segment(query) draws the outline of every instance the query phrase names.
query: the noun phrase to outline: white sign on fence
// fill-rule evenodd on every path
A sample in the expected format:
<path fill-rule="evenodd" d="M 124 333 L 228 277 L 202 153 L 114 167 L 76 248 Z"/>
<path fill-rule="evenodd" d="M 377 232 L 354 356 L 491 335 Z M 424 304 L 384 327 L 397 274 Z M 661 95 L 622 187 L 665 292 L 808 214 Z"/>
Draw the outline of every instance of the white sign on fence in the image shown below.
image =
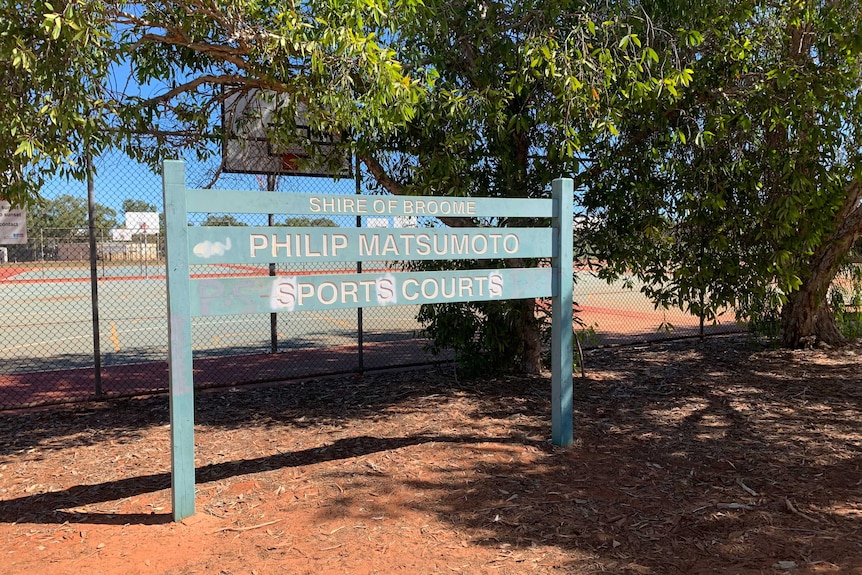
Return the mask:
<path fill-rule="evenodd" d="M 22 208 L 13 208 L 9 202 L 4 201 L 0 201 L 0 245 L 5 244 L 27 244 L 26 211 Z"/>

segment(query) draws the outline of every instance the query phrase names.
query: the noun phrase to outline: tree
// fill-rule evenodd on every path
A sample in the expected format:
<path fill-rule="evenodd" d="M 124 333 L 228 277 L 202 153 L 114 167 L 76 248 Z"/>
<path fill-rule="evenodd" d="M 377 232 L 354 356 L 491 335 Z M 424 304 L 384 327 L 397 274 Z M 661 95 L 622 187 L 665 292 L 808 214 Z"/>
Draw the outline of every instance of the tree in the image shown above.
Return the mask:
<path fill-rule="evenodd" d="M 641 8 L 576 2 L 428 0 L 423 4 L 401 0 L 334 3 L 311 1 L 285 8 L 235 1 L 221 7 L 197 0 L 182 0 L 173 12 L 147 2 L 141 14 L 115 11 L 112 17 L 124 27 L 124 43 L 135 47 L 131 54 L 139 83 L 164 82 L 168 87 L 156 96 L 130 101 L 124 112 L 142 134 L 156 126 L 152 148 L 139 153 L 152 161 L 171 140 L 162 125 L 179 135 L 208 133 L 212 114 L 225 95 L 263 89 L 306 105 L 310 126 L 321 133 L 353 135 L 345 145 L 359 156 L 372 176 L 372 185 L 393 194 L 482 195 L 501 197 L 546 197 L 552 178 L 578 172 L 577 152 L 599 133 L 614 133 L 623 110 L 642 99 L 675 99 L 675 88 L 689 81 L 689 72 L 647 46 L 651 36 L 635 33 L 645 26 Z M 457 323 L 459 330 L 475 330 L 447 340 L 447 330 L 430 330 L 446 345 L 472 338 L 478 330 L 487 365 L 537 371 L 541 368 L 541 335 L 534 302 L 526 300 L 505 304 L 470 304 L 425 308 L 423 317 L 434 325 L 455 325 L 446 316 L 471 317 L 470 324 Z M 296 140 L 295 112 L 289 105 L 278 112 L 268 135 L 276 146 Z M 490 223 L 444 217 L 444 225 L 475 226 Z M 514 227 L 530 223 L 512 219 L 493 224 Z M 538 262 L 510 261 L 512 267 L 533 266 Z M 473 348 L 461 348 L 463 359 L 473 357 Z M 445 263 L 476 267 L 479 262 Z"/>
<path fill-rule="evenodd" d="M 297 217 L 287 217 L 282 225 L 292 227 L 339 227 L 336 222 L 328 218 L 319 218 Z"/>
<path fill-rule="evenodd" d="M 646 284 L 645 291 L 661 305 L 677 305 L 710 318 L 723 306 L 734 306 L 744 315 L 754 313 L 771 292 L 783 306 L 783 344 L 795 347 L 813 337 L 834 344 L 843 340 L 825 303 L 828 288 L 854 241 L 862 235 L 860 140 L 862 27 L 842 24 L 858 20 L 858 8 L 854 2 L 838 1 L 820 4 L 798 1 L 775 5 L 761 1 L 704 5 L 694 26 L 705 30 L 704 42 L 677 47 L 694 71 L 693 81 L 681 100 L 670 107 L 648 107 L 626 115 L 620 137 L 606 142 L 590 172 L 585 202 L 593 208 L 593 218 L 603 224 L 593 237 L 609 266 L 604 272 L 610 276 L 631 268 Z"/>
<path fill-rule="evenodd" d="M 200 225 L 205 226 L 221 226 L 244 227 L 248 225 L 240 221 L 231 215 L 215 215 L 209 214 Z"/>
<path fill-rule="evenodd" d="M 68 230 L 79 235 L 86 236 L 88 227 L 88 208 L 86 199 L 66 194 L 62 194 L 51 200 L 44 200 L 38 204 L 32 206 L 28 212 L 28 230 L 47 229 L 55 229 Z M 106 206 L 96 203 L 94 207 L 94 218 L 96 230 L 109 230 L 116 227 L 116 211 Z"/>
<path fill-rule="evenodd" d="M 109 2 L 97 29 L 114 29 L 119 51 L 129 57 L 136 84 L 154 87 L 153 94 L 117 94 L 116 122 L 130 154 L 153 165 L 180 147 L 194 146 L 200 153 L 212 152 L 211 139 L 221 136 L 221 127 L 212 125 L 225 98 L 263 93 L 284 102 L 274 117 L 268 135 L 271 145 L 299 144 L 314 148 L 311 141 L 296 141 L 296 108 L 302 104 L 311 131 L 338 136 L 349 133 L 354 137 L 343 146 L 358 153 L 380 187 L 392 193 L 476 194 L 509 197 L 544 195 L 553 176 L 575 171 L 574 153 L 595 131 L 612 130 L 624 99 L 606 88 L 617 81 L 626 82 L 634 99 L 655 92 L 658 85 L 646 80 L 657 70 L 670 86 L 687 80 L 653 58 L 616 9 L 572 2 L 500 2 L 392 0 L 307 0 L 291 4 L 238 0 L 214 4 L 206 0 L 143 1 L 132 8 Z M 514 331 L 500 336 L 513 342 L 515 351 L 501 356 L 534 372 L 540 368 L 539 327 L 532 302 L 523 302 L 503 311 Z M 480 225 L 476 222 L 449 219 L 447 225 Z M 467 311 L 482 318 L 482 308 Z"/>
<path fill-rule="evenodd" d="M 357 125 L 384 133 L 410 117 L 423 89 L 423 77 L 406 75 L 392 49 L 385 46 L 379 38 L 394 39 L 398 20 L 410 17 L 419 0 L 305 0 L 287 4 L 272 1 L 230 0 L 218 3 L 200 0 L 68 3 L 58 9 L 43 0 L 16 0 L 0 9 L 0 195 L 16 204 L 29 205 L 35 201 L 45 178 L 63 174 L 81 179 L 86 176 L 84 156 L 118 144 L 131 156 L 156 166 L 163 157 L 174 157 L 177 149 L 192 149 L 202 156 L 212 154 L 222 128 L 214 124 L 224 97 L 261 90 L 289 96 L 272 135 L 273 144 L 295 140 L 295 106 L 306 105 L 307 119 L 315 131 L 338 134 Z M 108 83 L 109 71 L 117 72 L 129 66 L 133 77 Z"/>
<path fill-rule="evenodd" d="M 462 0 L 426 2 L 426 10 L 400 34 L 404 46 L 401 52 L 408 68 L 434 69 L 439 76 L 432 91 L 417 109 L 416 117 L 394 137 L 378 138 L 371 134 L 360 134 L 357 140 L 358 153 L 380 187 L 394 194 L 482 195 L 500 197 L 546 197 L 552 178 L 579 173 L 579 154 L 605 135 L 613 135 L 625 110 L 643 100 L 674 101 L 676 88 L 689 82 L 689 71 L 679 67 L 673 57 L 662 57 L 650 47 L 651 37 L 637 32 L 644 27 L 643 12 L 636 6 L 571 2 L 474 2 Z M 424 306 L 420 315 L 438 347 L 453 347 L 479 371 L 512 367 L 531 372 L 541 369 L 541 324 L 534 300 Z M 518 217 L 491 223 L 503 227 L 532 224 Z M 448 268 L 482 266 L 480 261 L 438 263 Z M 513 267 L 532 267 L 538 262 L 510 260 L 504 264 Z M 474 221 L 443 219 L 445 225 L 481 225 Z"/>
<path fill-rule="evenodd" d="M 264 96 L 279 99 L 280 105 L 268 135 L 272 147 L 301 144 L 313 151 L 312 141 L 297 141 L 296 112 L 301 105 L 311 132 L 337 136 L 358 129 L 386 133 L 410 118 L 427 82 L 421 73 L 407 74 L 388 43 L 397 39 L 399 22 L 411 17 L 420 0 L 304 0 L 297 2 L 234 0 L 214 4 L 206 0 L 178 0 L 174 2 L 144 1 L 129 9 L 117 2 L 108 12 L 111 22 L 121 30 L 121 44 L 127 48 L 136 84 L 161 86 L 153 95 L 126 95 L 117 117 L 129 135 L 127 151 L 153 165 L 178 147 L 192 147 L 202 154 L 213 153 L 212 141 L 221 138 L 223 127 L 216 124 L 222 103 L 228 98 Z"/>
<path fill-rule="evenodd" d="M 128 198 L 123 200 L 122 205 L 122 210 L 124 214 L 130 212 L 156 212 L 158 211 L 156 206 L 145 201 L 136 199 L 130 199 Z"/>
<path fill-rule="evenodd" d="M 17 0 L 0 5 L 0 195 L 14 204 L 25 206 L 34 203 L 45 179 L 62 175 L 83 179 L 86 175 L 85 154 L 96 154 L 111 140 L 106 128 L 106 117 L 111 108 L 103 89 L 105 78 L 116 53 L 97 3 L 63 3 L 54 5 L 40 0 Z"/>
<path fill-rule="evenodd" d="M 389 192 L 465 196 L 538 197 L 547 195 L 552 178 L 579 172 L 578 151 L 603 134 L 615 134 L 624 111 L 644 100 L 672 101 L 691 75 L 670 53 L 659 53 L 650 46 L 655 37 L 679 32 L 652 29 L 641 5 L 576 2 L 464 0 L 305 0 L 288 4 L 271 1 L 146 0 L 131 6 L 111 3 L 93 17 L 95 30 L 113 30 L 105 38 L 117 39 L 117 53 L 129 57 L 136 84 L 150 86 L 150 94 L 114 94 L 117 126 L 128 153 L 153 165 L 179 148 L 191 146 L 207 154 L 222 131 L 212 123 L 226 97 L 264 93 L 287 103 L 275 113 L 268 135 L 272 146 L 313 143 L 296 139 L 296 107 L 303 105 L 311 130 L 335 136 L 350 133 L 341 145 L 360 156 L 378 188 Z M 428 321 L 444 327 L 451 315 L 470 317 L 472 323 L 457 329 L 479 329 L 487 365 L 538 371 L 541 366 L 540 327 L 533 301 L 426 308 Z M 444 217 L 443 224 L 457 226 L 530 224 L 517 219 L 489 222 Z M 537 265 L 528 261 L 509 261 L 515 267 Z"/>

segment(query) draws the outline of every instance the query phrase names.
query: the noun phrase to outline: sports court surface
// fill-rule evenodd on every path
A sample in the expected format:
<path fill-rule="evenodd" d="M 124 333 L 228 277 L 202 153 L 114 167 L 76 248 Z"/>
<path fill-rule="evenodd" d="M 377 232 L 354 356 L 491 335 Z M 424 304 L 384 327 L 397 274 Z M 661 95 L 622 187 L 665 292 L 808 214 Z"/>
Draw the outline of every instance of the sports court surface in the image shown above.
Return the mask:
<path fill-rule="evenodd" d="M 193 318 L 196 385 L 201 387 L 270 381 L 409 365 L 444 359 L 428 353 L 416 319 L 416 305 L 362 309 L 363 346 L 360 370 L 358 343 L 359 317 L 356 310 L 282 313 L 272 319 L 269 314 Z M 0 266 L 0 299 L 7 311 L 0 320 L 0 339 L 3 351 L 0 367 L 0 409 L 92 397 L 95 392 L 93 318 L 89 267 L 85 264 L 57 266 L 24 263 Z M 113 396 L 159 391 L 167 388 L 167 337 L 165 269 L 163 263 L 147 262 L 119 265 L 101 262 L 97 265 L 99 309 L 99 341 L 101 368 L 100 394 Z M 656 310 L 643 295 L 579 272 L 574 294 L 585 347 L 698 334 L 699 319 L 677 310 Z M 268 275 L 267 267 L 208 266 L 194 270 L 193 277 Z M 293 265 L 288 269 L 279 265 L 278 275 L 300 275 L 324 271 L 318 266 Z M 740 330 L 731 315 L 719 325 L 706 327 L 708 334 Z M 277 352 L 271 353 L 274 338 Z"/>

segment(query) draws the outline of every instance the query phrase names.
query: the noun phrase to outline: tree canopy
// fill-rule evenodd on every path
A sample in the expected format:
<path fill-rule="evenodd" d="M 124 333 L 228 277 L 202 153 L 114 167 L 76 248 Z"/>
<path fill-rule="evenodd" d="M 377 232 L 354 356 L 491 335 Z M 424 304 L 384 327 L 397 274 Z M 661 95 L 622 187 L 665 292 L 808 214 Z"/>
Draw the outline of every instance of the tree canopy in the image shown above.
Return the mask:
<path fill-rule="evenodd" d="M 67 193 L 59 195 L 51 200 L 45 200 L 31 207 L 27 215 L 29 230 L 51 229 L 53 234 L 77 234 L 85 235 L 88 227 L 88 207 L 86 198 L 77 197 Z M 100 230 L 109 230 L 116 227 L 116 211 L 109 207 L 96 203 L 94 207 L 94 219 L 95 227 Z"/>
<path fill-rule="evenodd" d="M 834 275 L 862 230 L 860 139 L 862 67 L 862 33 L 857 2 L 843 1 L 820 3 L 796 1 L 777 5 L 765 2 L 733 2 L 704 7 L 693 25 L 704 31 L 704 41 L 679 53 L 693 70 L 693 82 L 675 104 L 631 110 L 622 121 L 620 137 L 605 141 L 597 151 L 597 165 L 583 176 L 588 190 L 583 198 L 598 226 L 592 240 L 600 249 L 609 277 L 632 269 L 646 284 L 645 291 L 660 304 L 678 306 L 712 319 L 722 307 L 734 307 L 744 318 L 761 312 L 763 307 L 784 307 L 784 337 L 786 345 L 797 346 L 802 338 L 815 337 L 834 344 L 842 341 L 823 306 Z M 671 24 L 677 15 L 656 13 L 657 25 Z"/>
<path fill-rule="evenodd" d="M 284 220 L 282 225 L 292 227 L 339 227 L 337 223 L 331 219 L 327 218 L 289 217 Z"/>
<path fill-rule="evenodd" d="M 53 3 L 39 0 L 17 0 L 0 5 L 0 195 L 13 204 L 25 206 L 33 203 L 45 179 L 59 174 L 82 179 L 87 175 L 84 158 L 87 153 L 98 154 L 111 140 L 105 125 L 112 109 L 103 90 L 107 74 L 117 55 L 110 37 L 110 29 L 101 14 L 99 3 Z"/>
<path fill-rule="evenodd" d="M 220 226 L 243 227 L 249 225 L 228 214 L 215 215 L 209 214 L 201 223 L 202 226 Z"/>
<path fill-rule="evenodd" d="M 59 171 L 81 176 L 77 156 L 110 143 L 153 165 L 182 149 L 208 154 L 223 135 L 219 112 L 226 99 L 261 93 L 282 102 L 268 127 L 270 144 L 315 146 L 295 129 L 299 107 L 313 132 L 331 135 L 365 164 L 371 188 L 392 193 L 542 197 L 554 176 L 574 176 L 594 230 L 589 243 L 605 263 L 606 277 L 633 269 L 657 304 L 679 306 L 710 319 L 725 305 L 747 314 L 772 291 L 785 307 L 785 344 L 794 345 L 809 335 L 836 340 L 821 310 L 828 284 L 862 230 L 860 143 L 862 20 L 857 2 L 796 0 L 777 4 L 760 0 L 703 3 L 476 0 L 223 0 L 144 0 L 131 4 L 102 1 L 82 4 L 17 3 L 0 9 L 0 96 L 0 167 L 7 199 L 30 203 L 42 178 Z M 496 366 L 515 365 L 535 372 L 540 366 L 540 326 L 533 301 L 435 306 L 421 311 L 437 341 Z M 519 219 L 488 221 L 442 218 L 449 226 L 524 225 Z M 130 77 L 125 85 L 113 81 L 126 68 Z M 511 261 L 506 265 L 529 266 L 537 262 Z"/>

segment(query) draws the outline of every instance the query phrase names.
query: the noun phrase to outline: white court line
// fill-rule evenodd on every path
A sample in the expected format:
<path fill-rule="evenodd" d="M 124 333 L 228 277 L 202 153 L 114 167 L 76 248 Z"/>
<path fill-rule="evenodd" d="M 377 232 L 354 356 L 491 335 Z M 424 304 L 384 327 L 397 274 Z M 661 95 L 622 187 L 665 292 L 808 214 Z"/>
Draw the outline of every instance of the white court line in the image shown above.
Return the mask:
<path fill-rule="evenodd" d="M 23 349 L 25 348 L 38 346 L 53 343 L 83 339 L 89 337 L 87 334 L 82 336 L 78 336 L 48 340 L 41 341 L 33 343 L 19 345 L 17 346 L 10 346 L 3 349 L 10 350 Z"/>

